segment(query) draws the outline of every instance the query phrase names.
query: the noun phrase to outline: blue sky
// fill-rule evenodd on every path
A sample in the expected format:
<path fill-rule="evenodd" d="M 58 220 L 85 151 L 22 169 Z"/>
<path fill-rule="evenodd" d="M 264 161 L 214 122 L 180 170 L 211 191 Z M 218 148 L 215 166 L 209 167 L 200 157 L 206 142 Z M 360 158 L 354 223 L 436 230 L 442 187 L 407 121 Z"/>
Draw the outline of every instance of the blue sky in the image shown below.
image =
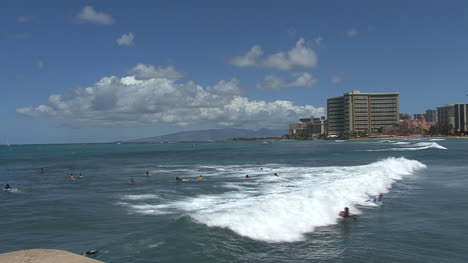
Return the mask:
<path fill-rule="evenodd" d="M 468 90 L 468 2 L 464 1 L 81 1 L 6 1 L 0 3 L 1 46 L 0 87 L 0 143 L 45 143 L 100 142 L 153 136 L 184 130 L 230 127 L 257 129 L 262 128 L 287 128 L 287 124 L 301 117 L 322 115 L 326 110 L 326 99 L 355 89 L 367 92 L 400 92 L 401 112 L 417 113 L 450 103 L 466 103 Z"/>

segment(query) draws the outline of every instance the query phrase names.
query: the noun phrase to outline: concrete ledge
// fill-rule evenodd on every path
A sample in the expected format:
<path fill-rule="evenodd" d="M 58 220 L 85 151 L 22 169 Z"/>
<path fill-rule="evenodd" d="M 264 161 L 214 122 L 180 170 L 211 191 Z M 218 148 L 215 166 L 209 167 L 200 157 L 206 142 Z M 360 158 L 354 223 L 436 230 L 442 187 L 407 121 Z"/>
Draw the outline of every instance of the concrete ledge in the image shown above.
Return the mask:
<path fill-rule="evenodd" d="M 49 249 L 32 249 L 28 250 L 23 250 L 12 252 L 0 254 L 0 262 L 3 263 L 103 263 L 103 262 L 83 256 L 68 252 L 63 250 Z"/>

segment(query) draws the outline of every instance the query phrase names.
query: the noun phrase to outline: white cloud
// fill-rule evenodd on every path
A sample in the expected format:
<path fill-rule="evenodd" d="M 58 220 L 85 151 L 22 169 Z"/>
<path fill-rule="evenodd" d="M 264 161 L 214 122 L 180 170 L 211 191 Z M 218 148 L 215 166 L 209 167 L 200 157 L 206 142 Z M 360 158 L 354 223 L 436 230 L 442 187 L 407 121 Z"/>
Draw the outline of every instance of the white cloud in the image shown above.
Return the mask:
<path fill-rule="evenodd" d="M 296 42 L 296 46 L 286 52 L 279 52 L 271 55 L 263 59 L 262 57 L 263 53 L 261 46 L 257 45 L 251 48 L 251 49 L 246 55 L 235 57 L 230 61 L 232 65 L 240 67 L 246 67 L 255 66 L 259 67 L 272 68 L 280 70 L 289 70 L 297 67 L 308 68 L 314 68 L 318 66 L 318 57 L 313 50 L 305 46 L 305 40 L 301 38 Z"/>
<path fill-rule="evenodd" d="M 30 16 L 18 16 L 17 18 L 17 22 L 20 23 L 27 23 L 31 21 L 32 19 L 32 17 Z"/>
<path fill-rule="evenodd" d="M 129 73 L 133 74 L 137 80 L 145 80 L 155 78 L 164 78 L 172 80 L 182 79 L 185 75 L 175 70 L 172 66 L 164 67 L 157 67 L 157 68 L 152 65 L 148 65 L 140 63 L 130 70 Z"/>
<path fill-rule="evenodd" d="M 42 60 L 38 60 L 36 63 L 38 69 L 42 69 L 44 66 L 44 62 Z"/>
<path fill-rule="evenodd" d="M 317 83 L 318 79 L 313 76 L 312 74 L 308 73 L 303 73 L 298 75 L 297 76 L 297 77 L 293 82 L 287 83 L 281 79 L 275 76 L 271 75 L 266 76 L 264 80 L 259 84 L 258 83 L 257 88 L 266 90 L 267 89 L 281 89 L 297 87 L 302 88 L 313 88 L 316 83 Z"/>
<path fill-rule="evenodd" d="M 114 23 L 114 19 L 112 15 L 101 12 L 96 12 L 92 6 L 85 6 L 83 9 L 77 16 L 78 21 L 84 23 L 93 23 L 98 24 L 109 25 Z"/>
<path fill-rule="evenodd" d="M 354 28 L 350 28 L 352 29 L 348 29 L 346 32 L 346 35 L 351 38 L 354 37 L 356 37 L 359 33 L 360 32 L 356 29 Z"/>
<path fill-rule="evenodd" d="M 73 89 L 67 94 L 57 94 L 49 96 L 48 102 L 38 106 L 17 108 L 17 113 L 36 118 L 47 118 L 64 125 L 84 126 L 90 125 L 127 124 L 170 124 L 187 125 L 194 124 L 231 125 L 239 127 L 285 127 L 286 124 L 303 116 L 315 115 L 319 116 L 324 114 L 324 109 L 311 106 L 296 106 L 292 102 L 279 100 L 271 102 L 250 100 L 241 96 L 242 91 L 238 86 L 238 79 L 233 79 L 228 81 L 222 80 L 213 86 L 201 86 L 191 81 L 179 84 L 176 80 L 154 74 L 145 75 L 145 78 L 136 78 L 137 74 L 141 73 L 141 69 L 149 69 L 153 73 L 165 68 L 150 66 L 141 64 L 132 69 L 133 75 L 121 77 L 112 76 L 103 78 L 90 87 Z"/>
<path fill-rule="evenodd" d="M 333 75 L 331 78 L 331 83 L 334 85 L 339 85 L 344 79 L 345 78 L 341 75 Z"/>
<path fill-rule="evenodd" d="M 128 32 L 130 33 L 124 34 L 119 38 L 116 41 L 119 46 L 129 46 L 134 44 L 133 39 L 134 41 L 134 36 L 132 32 Z"/>
<path fill-rule="evenodd" d="M 231 60 L 231 64 L 235 66 L 242 67 L 254 66 L 258 66 L 259 60 L 259 56 L 260 58 L 263 54 L 262 47 L 258 45 L 254 45 L 251 49 L 247 54 L 243 56 L 235 57 Z"/>

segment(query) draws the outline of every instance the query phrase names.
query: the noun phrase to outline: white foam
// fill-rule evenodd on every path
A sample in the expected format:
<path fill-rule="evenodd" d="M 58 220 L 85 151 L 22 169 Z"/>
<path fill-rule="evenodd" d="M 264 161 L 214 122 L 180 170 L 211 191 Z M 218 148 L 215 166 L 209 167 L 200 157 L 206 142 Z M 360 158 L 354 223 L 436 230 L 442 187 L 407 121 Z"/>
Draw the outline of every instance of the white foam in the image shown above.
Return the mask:
<path fill-rule="evenodd" d="M 409 145 L 409 147 L 399 148 L 394 149 L 397 150 L 404 151 L 413 150 L 421 150 L 428 149 L 432 148 L 439 149 L 447 150 L 447 148 L 442 146 L 435 142 L 419 142 L 413 145 Z"/>
<path fill-rule="evenodd" d="M 411 143 L 409 142 L 399 141 L 401 142 L 395 142 L 392 144 L 399 145 L 407 145 Z"/>
<path fill-rule="evenodd" d="M 259 184 L 259 194 L 255 195 L 245 192 L 231 192 L 218 195 L 207 195 L 190 198 L 185 203 L 191 203 L 190 207 L 179 206 L 198 222 L 213 227 L 220 227 L 227 228 L 243 236 L 258 240 L 269 242 L 292 242 L 302 240 L 305 234 L 313 231 L 317 227 L 336 223 L 338 212 L 346 206 L 350 208 L 353 213 L 361 213 L 355 205 L 366 205 L 366 201 L 371 196 L 388 191 L 392 183 L 425 167 L 423 163 L 403 158 L 391 158 L 368 165 L 351 167 L 323 167 L 319 168 L 295 167 L 288 168 L 297 174 L 293 176 L 279 178 L 273 183 L 270 178 L 262 178 L 263 184 Z"/>
<path fill-rule="evenodd" d="M 406 142 L 402 142 L 398 144 L 402 145 L 402 147 L 398 148 L 379 149 L 375 150 L 365 150 L 368 151 L 409 151 L 422 150 L 434 148 L 432 149 L 438 149 L 447 150 L 447 148 L 438 144 L 439 143 L 433 142 L 420 142 L 414 143 Z M 392 145 L 396 145 L 398 143 L 392 143 Z"/>
<path fill-rule="evenodd" d="M 230 166 L 215 166 L 218 179 L 226 178 L 226 183 L 221 180 L 212 181 L 221 185 L 226 191 L 222 193 L 197 195 L 192 197 L 180 196 L 172 200 L 138 199 L 126 197 L 129 203 L 118 203 L 129 208 L 130 212 L 148 215 L 158 215 L 170 213 L 177 213 L 189 215 L 197 222 L 212 227 L 220 227 L 229 229 L 240 235 L 265 242 L 293 242 L 303 240 L 306 234 L 314 231 L 317 227 L 335 224 L 339 218 L 338 213 L 345 207 L 349 207 L 352 213 L 360 214 L 359 206 L 373 206 L 366 200 L 380 193 L 387 193 L 395 181 L 400 180 L 427 166 L 417 161 L 407 159 L 403 158 L 390 158 L 363 166 L 331 167 L 284 167 L 276 169 L 280 177 L 270 176 L 268 172 L 257 175 L 250 179 L 240 178 L 249 171 L 259 171 L 258 167 L 254 165 L 237 166 L 240 171 L 235 179 L 230 172 Z"/>
<path fill-rule="evenodd" d="M 159 198 L 159 196 L 154 194 L 142 194 L 140 195 L 125 195 L 120 199 L 127 200 L 140 200 L 155 199 Z"/>

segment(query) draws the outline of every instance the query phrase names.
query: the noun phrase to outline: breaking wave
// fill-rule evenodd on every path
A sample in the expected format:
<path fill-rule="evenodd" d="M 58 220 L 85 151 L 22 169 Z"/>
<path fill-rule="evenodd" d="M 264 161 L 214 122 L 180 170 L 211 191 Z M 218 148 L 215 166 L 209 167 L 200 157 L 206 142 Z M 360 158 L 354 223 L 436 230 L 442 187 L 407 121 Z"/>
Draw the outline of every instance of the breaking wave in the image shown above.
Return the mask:
<path fill-rule="evenodd" d="M 380 149 L 374 150 L 366 150 L 369 151 L 413 151 L 417 150 L 434 149 L 438 149 L 447 150 L 447 148 L 443 146 L 442 146 L 436 142 L 431 141 L 429 142 L 419 142 L 415 143 L 405 142 L 391 142 L 390 145 L 401 145 L 401 147 L 397 148 Z"/>
<path fill-rule="evenodd" d="M 419 161 L 402 158 L 389 158 L 366 165 L 341 167 L 283 167 L 277 170 L 280 177 L 275 177 L 265 173 L 257 174 L 251 172 L 260 170 L 249 165 L 237 166 L 237 174 L 251 174 L 251 179 L 237 179 L 233 181 L 232 175 L 226 175 L 218 168 L 217 182 L 207 181 L 203 183 L 218 183 L 226 190 L 222 193 L 180 197 L 178 201 L 166 200 L 153 200 L 147 199 L 143 205 L 140 198 L 136 204 L 130 202 L 121 204 L 127 206 L 136 213 L 157 215 L 171 212 L 186 214 L 199 223 L 212 227 L 227 228 L 242 236 L 257 240 L 268 242 L 293 242 L 303 240 L 306 234 L 314 231 L 317 227 L 335 224 L 338 218 L 338 212 L 345 207 L 349 207 L 353 213 L 361 213 L 358 207 L 371 205 L 366 201 L 371 196 L 388 192 L 394 182 L 415 174 L 415 172 L 427 167 Z M 226 183 L 219 179 L 226 178 Z M 213 166 L 219 168 L 223 166 Z"/>

